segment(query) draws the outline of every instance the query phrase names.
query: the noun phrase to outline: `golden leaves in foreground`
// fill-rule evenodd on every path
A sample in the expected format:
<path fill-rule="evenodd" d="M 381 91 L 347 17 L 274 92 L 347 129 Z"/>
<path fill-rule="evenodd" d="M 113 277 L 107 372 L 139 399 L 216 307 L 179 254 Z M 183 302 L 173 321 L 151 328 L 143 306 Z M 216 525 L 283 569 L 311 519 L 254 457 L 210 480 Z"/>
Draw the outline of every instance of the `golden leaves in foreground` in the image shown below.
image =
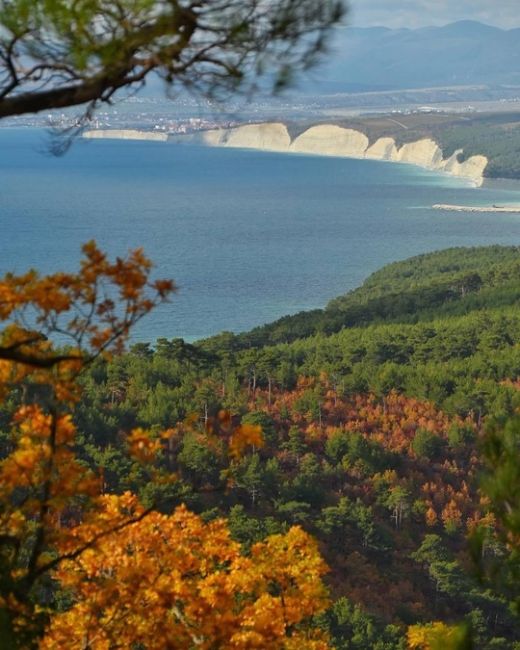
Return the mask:
<path fill-rule="evenodd" d="M 256 648 L 325 650 L 328 646 L 325 637 L 305 627 L 305 620 L 327 607 L 327 593 L 320 578 L 327 570 L 313 539 L 298 527 L 291 528 L 287 534 L 272 536 L 253 546 L 250 556 L 243 556 L 237 543 L 233 541 L 223 519 L 206 523 L 182 506 L 169 516 L 153 512 L 145 513 L 133 495 L 126 495 L 102 497 L 102 509 L 96 519 L 118 529 L 118 522 L 125 518 L 136 520 L 111 534 L 102 536 L 78 557 L 62 562 L 57 572 L 57 579 L 74 595 L 75 603 L 69 610 L 54 617 L 40 648 L 47 650 L 63 647 L 73 650 L 87 647 L 96 650 L 115 647 L 129 647 L 140 643 L 149 650 L 223 647 L 242 649 Z M 75 545 L 88 544 L 95 532 L 91 524 L 85 523 L 74 528 Z"/>
<path fill-rule="evenodd" d="M 131 327 L 156 306 L 167 299 L 176 288 L 170 280 L 150 280 L 152 265 L 141 249 L 131 251 L 126 258 L 118 258 L 112 263 L 92 240 L 82 247 L 83 256 L 78 273 L 56 273 L 41 277 L 35 270 L 19 276 L 8 274 L 0 282 L 0 320 L 8 323 L 0 338 L 0 359 L 32 369 L 46 370 L 64 363 L 80 362 L 104 352 L 121 350 Z M 58 355 L 51 341 L 54 336 L 59 337 L 60 344 L 71 346 Z M 8 379 L 6 365 L 0 368 L 0 380 Z"/>
<path fill-rule="evenodd" d="M 152 265 L 140 249 L 112 262 L 92 241 L 82 248 L 83 256 L 78 273 L 56 273 L 42 277 L 34 270 L 22 275 L 8 274 L 0 280 L 0 321 L 4 326 L 0 334 L 0 401 L 10 399 L 12 404 L 5 410 L 12 415 L 11 437 L 6 436 L 0 464 L 0 646 L 7 636 L 20 647 L 32 647 L 34 638 L 40 635 L 46 612 L 36 604 L 44 592 L 48 598 L 50 574 L 62 559 L 56 547 L 75 543 L 70 538 L 75 525 L 86 518 L 91 520 L 99 506 L 100 480 L 76 456 L 76 433 L 72 418 L 74 406 L 79 396 L 78 376 L 86 364 L 99 356 L 121 350 L 132 326 L 153 308 L 167 299 L 176 288 L 170 280 L 150 280 Z M 83 548 L 75 546 L 72 553 L 81 553 Z M 140 452 L 144 444 L 137 442 Z"/>
<path fill-rule="evenodd" d="M 111 263 L 92 241 L 83 247 L 84 258 L 78 274 L 58 273 L 41 278 L 34 270 L 22 276 L 7 275 L 0 283 L 0 319 L 6 326 L 0 334 L 0 400 L 15 395 L 11 436 L 0 464 L 0 642 L 23 648 L 95 650 L 142 647 L 148 650 L 203 648 L 326 650 L 327 638 L 310 627 L 309 620 L 328 606 L 327 592 L 321 578 L 327 569 L 312 538 L 298 527 L 254 545 L 249 556 L 244 556 L 222 520 L 206 523 L 182 506 L 169 516 L 142 507 L 134 495 L 101 495 L 101 479 L 76 456 L 76 432 L 72 417 L 79 392 L 77 378 L 85 363 L 100 355 L 121 350 L 132 325 L 176 290 L 170 281 L 150 281 L 151 262 L 138 250 Z M 260 427 L 246 424 L 235 426 L 229 413 L 221 413 L 213 424 L 206 422 L 205 436 L 236 459 L 247 449 L 264 444 Z M 128 450 L 133 459 L 152 466 L 174 431 L 161 433 L 135 429 L 127 437 Z M 61 589 L 63 611 L 53 611 L 50 596 Z"/>

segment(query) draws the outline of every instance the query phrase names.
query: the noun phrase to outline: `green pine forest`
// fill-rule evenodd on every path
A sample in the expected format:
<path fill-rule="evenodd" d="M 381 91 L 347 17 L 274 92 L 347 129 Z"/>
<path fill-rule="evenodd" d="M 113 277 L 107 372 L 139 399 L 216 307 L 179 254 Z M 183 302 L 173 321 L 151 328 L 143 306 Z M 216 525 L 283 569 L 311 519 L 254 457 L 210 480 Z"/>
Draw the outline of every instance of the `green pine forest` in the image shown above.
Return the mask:
<path fill-rule="evenodd" d="M 492 466 L 499 453 L 518 453 L 520 430 L 515 421 L 520 405 L 520 248 L 494 246 L 483 248 L 454 248 L 387 265 L 369 277 L 362 286 L 330 302 L 325 309 L 297 314 L 237 335 L 228 332 L 191 344 L 175 338 L 134 344 L 128 352 L 109 361 L 98 359 L 83 377 L 83 397 L 75 413 L 81 462 L 101 470 L 106 492 L 131 490 L 166 513 L 181 502 L 208 520 L 226 516 L 234 538 L 248 548 L 256 541 L 297 524 L 315 536 L 330 570 L 326 578 L 334 605 L 314 623 L 328 631 L 337 650 L 358 649 L 395 650 L 406 647 L 406 627 L 429 622 L 466 623 L 474 648 L 491 649 L 520 648 L 518 561 L 496 529 L 496 498 L 515 485 L 518 504 L 520 479 L 515 463 L 509 466 L 506 487 Z M 131 458 L 122 433 L 134 427 L 150 428 L 161 436 L 163 448 L 153 472 Z M 238 458 L 228 454 L 225 442 L 230 424 L 260 424 L 265 444 L 248 447 Z M 9 450 L 8 422 L 22 395 L 14 393 L 1 410 L 2 449 Z M 157 470 L 178 480 L 157 481 Z"/>

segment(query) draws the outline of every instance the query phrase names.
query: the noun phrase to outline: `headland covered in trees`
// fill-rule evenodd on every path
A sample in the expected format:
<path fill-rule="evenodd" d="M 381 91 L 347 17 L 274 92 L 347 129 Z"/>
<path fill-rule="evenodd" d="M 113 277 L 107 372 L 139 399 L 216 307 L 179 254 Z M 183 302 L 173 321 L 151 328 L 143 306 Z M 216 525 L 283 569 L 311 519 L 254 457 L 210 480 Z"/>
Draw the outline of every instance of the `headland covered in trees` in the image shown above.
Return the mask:
<path fill-rule="evenodd" d="M 246 556 L 259 541 L 297 525 L 316 537 L 330 571 L 326 580 L 333 601 L 312 623 L 330 635 L 332 648 L 398 650 L 431 646 L 406 644 L 415 624 L 468 622 L 475 646 L 484 650 L 517 648 L 520 640 L 513 604 L 518 593 L 489 578 L 498 558 L 503 579 L 508 569 L 508 549 L 497 533 L 499 527 L 491 502 L 483 490 L 486 432 L 497 430 L 520 408 L 519 248 L 494 246 L 485 248 L 458 248 L 424 255 L 389 265 L 370 276 L 361 287 L 332 301 L 325 309 L 289 316 L 242 334 L 223 333 L 190 345 L 180 339 L 134 344 L 129 352 L 110 361 L 99 359 L 83 378 L 83 395 L 75 416 L 81 461 L 91 468 L 102 467 L 105 490 L 114 494 L 130 490 L 166 513 L 182 502 L 208 522 L 226 516 L 232 537 L 242 544 Z M 142 427 L 156 433 L 157 458 L 146 466 L 131 457 L 121 428 Z M 236 455 L 228 447 L 228 428 L 239 425 L 261 427 L 262 437 Z M 467 539 L 483 534 L 481 556 Z"/>
<path fill-rule="evenodd" d="M 3 638 L 13 648 L 85 647 L 133 646 L 137 638 L 144 648 L 226 647 L 319 650 L 434 650 L 442 637 L 452 649 L 516 650 L 520 647 L 518 570 L 520 390 L 520 247 L 454 248 L 390 264 L 370 276 L 362 286 L 330 302 L 326 309 L 296 314 L 236 336 L 227 332 L 190 344 L 180 339 L 160 339 L 154 344 L 139 342 L 123 353 L 120 335 L 176 290 L 172 281 L 151 279 L 152 265 L 140 249 L 112 262 L 92 241 L 85 245 L 79 273 L 7 275 L 0 285 L 3 319 L 13 320 L 2 343 L 2 378 L 11 389 L 0 405 L 0 467 L 3 498 L 0 588 L 13 597 L 3 604 Z M 53 349 L 51 340 L 66 331 L 77 346 Z M 38 401 L 70 405 L 69 411 L 46 413 Z M 118 293 L 124 298 L 124 310 L 105 297 Z M 30 317 L 40 326 L 39 337 L 26 327 Z"/>

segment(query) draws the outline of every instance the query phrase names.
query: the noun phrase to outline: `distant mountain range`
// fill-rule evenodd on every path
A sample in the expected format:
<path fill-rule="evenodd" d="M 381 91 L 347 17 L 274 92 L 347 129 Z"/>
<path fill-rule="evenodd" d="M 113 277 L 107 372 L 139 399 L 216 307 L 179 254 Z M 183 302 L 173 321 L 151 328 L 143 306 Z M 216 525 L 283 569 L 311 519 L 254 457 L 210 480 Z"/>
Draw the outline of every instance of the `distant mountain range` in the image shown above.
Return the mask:
<path fill-rule="evenodd" d="M 351 27 L 343 29 L 337 34 L 329 61 L 310 73 L 299 85 L 301 91 L 326 93 L 341 92 L 355 92 L 447 86 L 491 85 L 520 85 L 520 29 L 504 30 L 473 21 L 461 21 L 441 27 L 431 27 L 418 29 L 358 28 Z"/>

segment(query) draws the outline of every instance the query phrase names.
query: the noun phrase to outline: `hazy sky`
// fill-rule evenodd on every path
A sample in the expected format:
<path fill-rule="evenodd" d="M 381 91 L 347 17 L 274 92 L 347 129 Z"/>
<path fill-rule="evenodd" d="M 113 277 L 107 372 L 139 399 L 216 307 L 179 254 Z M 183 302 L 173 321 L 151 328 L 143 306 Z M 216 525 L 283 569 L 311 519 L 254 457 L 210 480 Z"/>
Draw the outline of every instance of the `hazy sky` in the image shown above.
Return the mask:
<path fill-rule="evenodd" d="M 430 25 L 440 25 L 460 20 L 474 20 L 508 29 L 520 27 L 520 0 L 350 0 L 351 11 L 348 20 L 349 24 L 355 26 L 367 26 L 382 25 L 390 27 L 420 27 Z"/>

